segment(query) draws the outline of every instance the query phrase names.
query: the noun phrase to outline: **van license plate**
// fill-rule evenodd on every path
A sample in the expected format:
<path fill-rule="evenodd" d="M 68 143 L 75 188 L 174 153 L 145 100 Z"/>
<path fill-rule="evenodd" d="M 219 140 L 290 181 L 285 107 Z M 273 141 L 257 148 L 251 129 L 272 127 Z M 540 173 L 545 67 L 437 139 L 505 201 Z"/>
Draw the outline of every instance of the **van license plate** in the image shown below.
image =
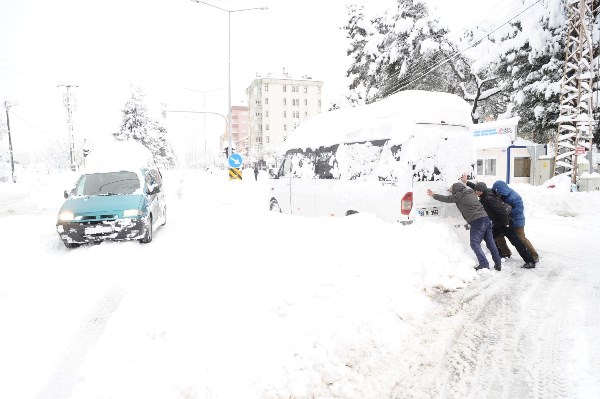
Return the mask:
<path fill-rule="evenodd" d="M 437 208 L 422 208 L 417 210 L 418 214 L 422 217 L 435 216 L 439 216 L 439 209 Z"/>
<path fill-rule="evenodd" d="M 112 233 L 114 231 L 113 230 L 111 226 L 96 226 L 92 227 L 89 227 L 85 228 L 85 234 L 87 235 L 102 234 Z"/>

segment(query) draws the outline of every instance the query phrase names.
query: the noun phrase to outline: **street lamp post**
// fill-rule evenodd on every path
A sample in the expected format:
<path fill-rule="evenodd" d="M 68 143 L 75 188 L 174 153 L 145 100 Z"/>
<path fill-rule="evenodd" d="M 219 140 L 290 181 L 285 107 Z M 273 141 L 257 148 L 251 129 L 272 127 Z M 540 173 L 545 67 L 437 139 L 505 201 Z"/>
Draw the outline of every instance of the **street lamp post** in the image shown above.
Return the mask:
<path fill-rule="evenodd" d="M 201 0 L 191 0 L 220 10 L 228 13 L 228 144 L 227 158 L 232 154 L 232 135 L 231 100 L 231 13 L 238 12 L 254 10 L 266 10 L 268 7 L 257 7 L 240 9 L 230 10 L 211 4 Z"/>
<path fill-rule="evenodd" d="M 206 116 L 204 113 L 203 118 L 203 124 L 204 146 L 204 168 L 206 171 L 207 167 L 207 155 L 206 134 Z M 218 90 L 222 89 L 221 88 L 217 88 L 203 91 L 190 88 L 186 88 L 189 90 L 201 93 L 203 96 L 203 109 L 206 110 L 206 93 L 212 92 Z M 194 163 L 195 161 L 195 153 L 194 155 Z"/>

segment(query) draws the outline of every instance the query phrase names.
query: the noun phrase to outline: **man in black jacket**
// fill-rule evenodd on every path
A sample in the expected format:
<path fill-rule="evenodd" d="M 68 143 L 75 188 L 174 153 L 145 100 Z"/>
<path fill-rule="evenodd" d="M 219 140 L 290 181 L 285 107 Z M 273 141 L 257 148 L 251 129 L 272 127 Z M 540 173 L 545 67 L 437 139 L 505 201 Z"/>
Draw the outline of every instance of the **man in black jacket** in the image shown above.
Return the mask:
<path fill-rule="evenodd" d="M 498 195 L 491 190 L 489 190 L 484 182 L 479 182 L 475 184 L 471 182 L 466 182 L 467 186 L 474 189 L 480 201 L 492 222 L 493 226 L 492 230 L 494 238 L 501 234 L 505 236 L 517 250 L 520 255 L 526 263 L 522 267 L 527 269 L 531 268 L 535 268 L 535 262 L 533 257 L 524 244 L 519 238 L 513 225 L 511 215 L 510 217 L 511 209 L 510 205 L 504 203 Z"/>
<path fill-rule="evenodd" d="M 455 203 L 462 216 L 470 226 L 470 245 L 478 260 L 477 270 L 485 268 L 489 268 L 489 263 L 482 249 L 481 243 L 484 239 L 495 263 L 494 269 L 501 271 L 501 258 L 493 238 L 492 229 L 492 224 L 482 205 L 478 200 L 473 190 L 466 187 L 461 183 L 454 183 L 451 188 L 451 195 L 447 196 L 436 194 L 432 191 L 428 189 L 427 194 L 436 200 L 448 203 Z"/>

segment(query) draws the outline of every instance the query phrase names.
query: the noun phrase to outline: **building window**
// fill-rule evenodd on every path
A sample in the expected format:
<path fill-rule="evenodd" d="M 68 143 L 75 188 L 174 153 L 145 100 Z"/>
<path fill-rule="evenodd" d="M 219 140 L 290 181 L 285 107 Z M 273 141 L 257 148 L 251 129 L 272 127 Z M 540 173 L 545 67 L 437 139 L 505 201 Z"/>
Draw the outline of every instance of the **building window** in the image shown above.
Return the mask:
<path fill-rule="evenodd" d="M 269 131 L 269 124 L 266 124 L 265 126 L 265 130 L 268 131 Z"/>
<path fill-rule="evenodd" d="M 264 91 L 268 91 L 269 87 L 268 83 L 267 85 L 266 83 L 264 86 Z"/>
<path fill-rule="evenodd" d="M 307 86 L 304 86 L 304 93 L 307 93 Z"/>
<path fill-rule="evenodd" d="M 519 158 L 514 158 L 514 177 L 530 177 L 531 163 L 531 159 L 528 157 L 521 157 Z"/>
<path fill-rule="evenodd" d="M 287 92 L 287 85 L 283 85 L 283 91 L 284 93 Z"/>
<path fill-rule="evenodd" d="M 308 114 L 305 110 L 304 115 L 306 118 L 308 115 Z"/>
<path fill-rule="evenodd" d="M 482 176 L 496 176 L 497 172 L 496 168 L 496 164 L 497 160 L 495 159 L 478 159 L 477 162 L 477 175 Z"/>
<path fill-rule="evenodd" d="M 307 106 L 308 104 L 308 100 L 306 99 L 304 99 L 304 105 Z"/>
<path fill-rule="evenodd" d="M 283 98 L 283 105 L 287 105 L 287 99 L 285 98 Z"/>
<path fill-rule="evenodd" d="M 267 109 L 265 112 L 265 115 L 268 119 L 269 115 L 269 111 Z"/>
<path fill-rule="evenodd" d="M 265 105 L 268 105 L 268 98 L 265 98 Z"/>
<path fill-rule="evenodd" d="M 284 124 L 283 126 L 283 130 L 286 131 L 287 129 L 287 125 Z"/>
<path fill-rule="evenodd" d="M 292 91 L 293 93 L 297 93 L 298 91 L 298 86 L 296 85 L 292 85 Z"/>
<path fill-rule="evenodd" d="M 318 105 L 320 109 L 321 107 L 321 100 L 318 100 Z"/>
<path fill-rule="evenodd" d="M 266 136 L 266 142 L 267 144 L 270 143 L 270 136 Z"/>
<path fill-rule="evenodd" d="M 284 110 L 283 113 L 283 117 L 286 118 L 287 116 L 287 111 Z"/>
<path fill-rule="evenodd" d="M 292 99 L 292 105 L 295 106 L 299 106 L 299 99 Z"/>
<path fill-rule="evenodd" d="M 293 118 L 299 118 L 299 111 L 293 111 Z"/>
<path fill-rule="evenodd" d="M 232 124 L 232 128 L 234 129 L 238 129 L 239 125 L 237 124 Z"/>

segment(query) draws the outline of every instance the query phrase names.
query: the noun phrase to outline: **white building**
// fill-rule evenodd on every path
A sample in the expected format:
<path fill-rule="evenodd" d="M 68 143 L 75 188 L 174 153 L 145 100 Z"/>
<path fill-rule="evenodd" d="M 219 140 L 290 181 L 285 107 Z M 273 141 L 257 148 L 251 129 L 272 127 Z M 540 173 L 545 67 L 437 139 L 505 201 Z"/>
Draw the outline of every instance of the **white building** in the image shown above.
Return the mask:
<path fill-rule="evenodd" d="M 308 118 L 321 112 L 322 102 L 322 90 L 323 82 L 313 80 L 309 78 L 293 79 L 288 76 L 277 77 L 269 76 L 255 79 L 245 91 L 248 97 L 249 119 L 248 117 L 250 161 L 259 160 L 271 157 L 279 152 L 279 149 L 290 133 L 295 130 L 298 125 Z"/>
<path fill-rule="evenodd" d="M 476 168 L 477 180 L 485 182 L 489 187 L 497 180 L 502 180 L 508 183 L 527 183 L 535 185 L 541 184 L 553 176 L 553 161 L 544 155 L 548 154 L 546 146 L 517 137 L 517 125 L 520 118 L 516 117 L 508 119 L 471 125 L 477 153 L 477 163 Z"/>

